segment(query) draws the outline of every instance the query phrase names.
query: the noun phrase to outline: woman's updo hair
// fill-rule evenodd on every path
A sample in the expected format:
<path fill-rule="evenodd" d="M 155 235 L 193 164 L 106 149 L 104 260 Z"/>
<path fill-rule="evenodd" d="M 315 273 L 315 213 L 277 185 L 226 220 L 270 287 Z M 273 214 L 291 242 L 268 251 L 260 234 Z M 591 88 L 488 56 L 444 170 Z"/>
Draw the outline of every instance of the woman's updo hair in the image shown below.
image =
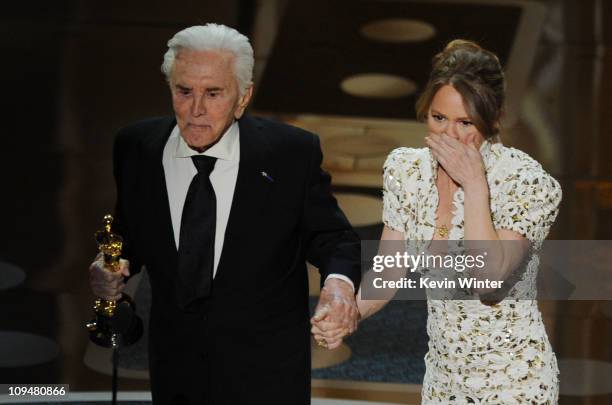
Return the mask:
<path fill-rule="evenodd" d="M 505 92 L 505 86 L 504 75 L 499 60 L 495 54 L 482 48 L 474 42 L 466 40 L 457 39 L 448 43 L 444 50 L 436 55 L 433 59 L 433 65 L 429 80 L 424 91 L 420 96 L 416 104 L 417 120 L 426 121 L 432 101 L 437 91 L 445 85 L 450 85 L 461 94 L 466 109 L 471 119 L 476 127 L 487 140 L 499 133 L 499 122 L 504 104 Z"/>

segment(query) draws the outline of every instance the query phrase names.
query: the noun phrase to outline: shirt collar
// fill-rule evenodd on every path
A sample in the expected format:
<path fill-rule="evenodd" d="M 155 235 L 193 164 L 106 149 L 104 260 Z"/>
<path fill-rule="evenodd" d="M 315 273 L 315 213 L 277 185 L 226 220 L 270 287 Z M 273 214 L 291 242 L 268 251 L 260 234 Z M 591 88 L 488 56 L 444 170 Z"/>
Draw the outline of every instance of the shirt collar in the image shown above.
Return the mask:
<path fill-rule="evenodd" d="M 237 121 L 234 121 L 221 137 L 218 142 L 208 149 L 201 153 L 198 152 L 190 148 L 180 134 L 180 130 L 177 125 L 172 133 L 178 137 L 177 145 L 174 157 L 177 158 L 184 158 L 201 155 L 214 157 L 221 160 L 234 161 L 238 160 L 238 148 L 239 126 Z"/>

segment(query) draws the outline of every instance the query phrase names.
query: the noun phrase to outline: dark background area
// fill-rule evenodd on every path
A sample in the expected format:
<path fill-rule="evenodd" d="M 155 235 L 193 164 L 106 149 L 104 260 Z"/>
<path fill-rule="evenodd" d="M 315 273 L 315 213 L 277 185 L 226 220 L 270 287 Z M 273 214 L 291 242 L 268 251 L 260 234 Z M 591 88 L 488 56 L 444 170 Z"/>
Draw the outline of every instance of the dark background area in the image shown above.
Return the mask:
<path fill-rule="evenodd" d="M 62 1 L 7 2 L 0 15 L 0 35 L 2 95 L 0 109 L 3 119 L 0 166 L 2 179 L 0 261 L 17 266 L 26 274 L 25 282 L 7 289 L 0 286 L 0 331 L 25 331 L 57 341 L 61 356 L 48 363 L 19 368 L 0 368 L 0 383 L 69 383 L 76 390 L 104 390 L 110 388 L 110 379 L 85 367 L 82 360 L 87 341 L 83 323 L 90 317 L 93 298 L 88 287 L 87 268 L 96 251 L 92 236 L 105 213 L 113 211 L 114 197 L 111 160 L 113 134 L 122 126 L 144 117 L 172 114 L 167 86 L 159 69 L 168 39 L 183 27 L 212 21 L 229 25 L 250 36 L 255 34 L 257 10 L 266 0 L 178 1 Z M 355 99 L 341 92 L 336 83 L 346 74 L 375 70 L 409 76 L 418 83 L 425 82 L 432 55 L 459 29 L 499 53 L 505 63 L 521 15 L 518 7 L 445 4 L 396 0 L 319 1 L 277 1 L 280 34 L 265 61 L 266 67 L 250 110 L 276 116 L 299 113 L 396 119 L 413 119 L 414 96 L 392 101 Z M 542 43 L 543 51 L 560 52 L 561 70 L 553 103 L 557 140 L 561 144 L 560 171 L 554 174 L 563 184 L 564 200 L 553 236 L 559 239 L 610 239 L 612 235 L 612 113 L 612 2 L 605 0 L 543 0 L 538 3 L 563 9 L 562 38 L 556 43 Z M 598 302 L 566 302 L 554 306 L 555 326 L 549 333 L 559 356 L 612 362 L 612 322 L 597 316 Z M 442 27 L 439 37 L 408 50 L 398 46 L 374 45 L 348 35 L 369 18 L 409 14 Z M 610 404 L 609 395 L 589 398 L 564 397 L 562 404 Z M 148 381 L 124 381 L 123 389 L 147 389 Z"/>

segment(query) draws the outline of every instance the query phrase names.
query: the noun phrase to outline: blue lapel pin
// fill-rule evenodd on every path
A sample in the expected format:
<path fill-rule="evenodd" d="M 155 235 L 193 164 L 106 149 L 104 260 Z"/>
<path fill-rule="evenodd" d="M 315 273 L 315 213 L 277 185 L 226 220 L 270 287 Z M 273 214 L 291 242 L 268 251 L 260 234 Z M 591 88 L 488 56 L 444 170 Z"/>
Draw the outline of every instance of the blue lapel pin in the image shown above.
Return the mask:
<path fill-rule="evenodd" d="M 274 179 L 270 176 L 264 171 L 261 171 L 261 174 L 266 180 L 270 182 L 274 182 Z"/>

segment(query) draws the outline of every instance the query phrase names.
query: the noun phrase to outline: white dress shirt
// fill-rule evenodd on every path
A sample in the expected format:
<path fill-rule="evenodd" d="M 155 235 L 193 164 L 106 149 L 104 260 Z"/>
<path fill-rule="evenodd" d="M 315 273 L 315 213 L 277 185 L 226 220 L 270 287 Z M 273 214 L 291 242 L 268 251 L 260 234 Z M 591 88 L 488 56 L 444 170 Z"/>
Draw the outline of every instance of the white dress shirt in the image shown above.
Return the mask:
<path fill-rule="evenodd" d="M 218 158 L 210 175 L 210 179 L 216 196 L 216 226 L 214 250 L 214 256 L 213 279 L 216 274 L 221 254 L 238 174 L 240 155 L 240 141 L 238 124 L 235 120 L 216 144 L 201 153 L 190 148 L 181 136 L 177 125 L 173 129 L 164 148 L 163 155 L 163 163 L 175 243 L 178 251 L 182 212 L 189 187 L 193 177 L 197 174 L 197 170 L 190 156 L 203 155 Z M 331 274 L 327 277 L 339 278 L 349 283 L 354 288 L 352 281 L 346 276 L 338 274 Z"/>

